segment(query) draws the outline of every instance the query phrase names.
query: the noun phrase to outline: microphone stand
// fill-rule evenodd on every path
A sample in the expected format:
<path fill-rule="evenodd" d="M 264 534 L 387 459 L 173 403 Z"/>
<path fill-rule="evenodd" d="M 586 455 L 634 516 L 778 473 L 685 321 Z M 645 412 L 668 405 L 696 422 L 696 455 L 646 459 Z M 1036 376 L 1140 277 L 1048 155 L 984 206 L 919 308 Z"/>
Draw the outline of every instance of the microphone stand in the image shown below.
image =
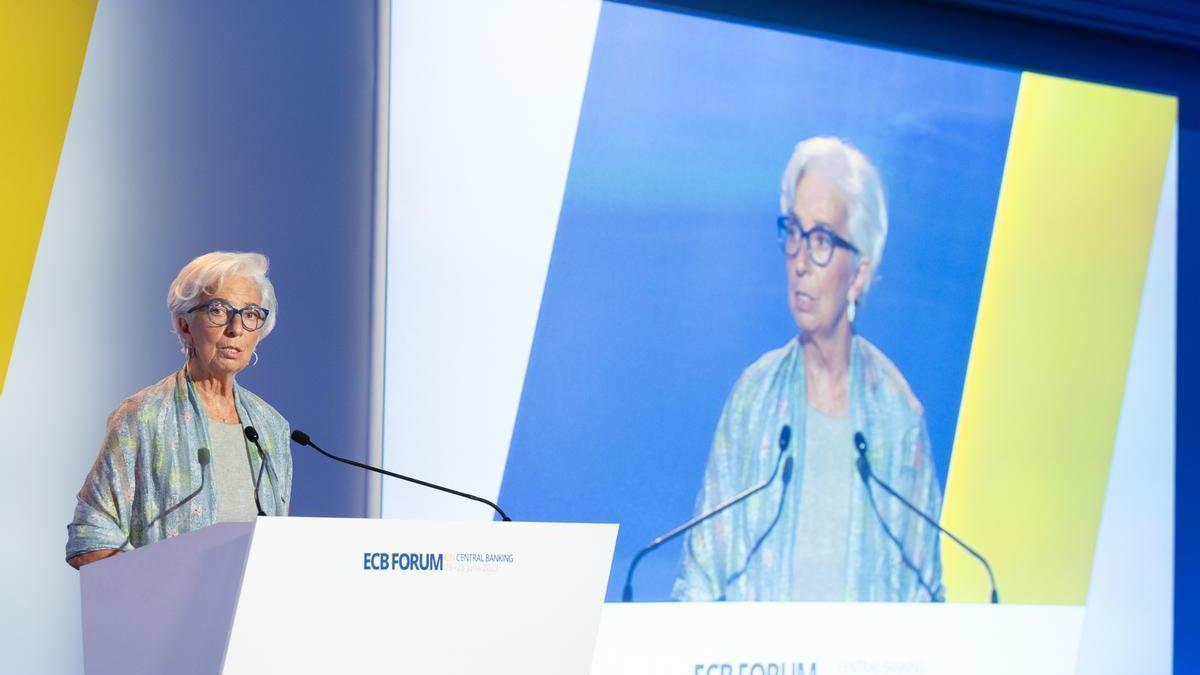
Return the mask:
<path fill-rule="evenodd" d="M 260 466 L 257 477 L 254 481 L 254 495 L 258 516 L 265 516 L 267 515 L 263 509 L 260 498 L 260 487 L 263 474 L 267 461 L 267 457 L 259 442 L 259 436 L 256 430 L 253 426 L 247 426 L 243 429 L 245 437 L 253 443 L 257 449 L 260 457 Z"/>
<path fill-rule="evenodd" d="M 205 484 L 205 472 L 210 462 L 210 451 L 207 447 L 202 447 L 197 449 L 197 459 L 201 469 L 201 479 L 200 486 L 194 491 L 186 496 L 176 504 L 162 512 L 146 524 L 143 530 L 149 530 L 151 526 L 165 518 L 165 517 L 193 499 L 203 491 Z M 130 542 L 132 537 L 132 531 L 117 550 L 123 551 Z"/>
<path fill-rule="evenodd" d="M 784 464 L 781 479 L 783 484 L 776 513 L 772 521 L 755 543 L 751 550 L 747 555 L 744 564 L 733 574 L 729 576 L 724 585 L 727 588 L 744 575 L 747 571 L 754 557 L 770 534 L 778 524 L 782 516 L 786 502 L 787 491 L 793 472 L 794 461 L 789 456 Z M 723 592 L 720 600 L 725 600 Z"/>
<path fill-rule="evenodd" d="M 927 523 L 946 535 L 953 541 L 982 564 L 988 576 L 991 589 L 990 600 L 991 604 L 999 604 L 999 598 L 994 573 L 989 563 L 980 553 L 954 534 L 943 527 L 936 521 L 897 492 L 892 487 L 875 475 L 866 456 L 867 444 L 865 437 L 861 432 L 856 432 L 854 441 L 859 455 L 858 462 L 858 469 L 863 481 L 869 492 L 870 488 L 868 481 L 872 481 Z"/>
<path fill-rule="evenodd" d="M 642 558 L 649 553 L 738 503 L 743 501 L 767 488 L 774 480 L 778 474 L 792 434 L 790 426 L 784 425 L 779 439 L 780 451 L 772 473 L 767 479 L 740 492 L 706 513 L 698 515 L 666 533 L 656 538 L 639 550 L 630 563 L 622 596 L 622 602 L 630 602 L 633 598 L 632 580 L 637 566 Z"/>
<path fill-rule="evenodd" d="M 303 446 L 311 447 L 323 455 L 336 461 L 432 489 L 455 495 L 463 498 L 482 503 L 490 507 L 501 517 L 504 522 L 511 522 L 511 518 L 496 504 L 484 498 L 390 471 L 334 455 L 324 450 L 314 443 L 307 434 L 299 430 L 293 430 L 291 436 L 293 441 Z"/>

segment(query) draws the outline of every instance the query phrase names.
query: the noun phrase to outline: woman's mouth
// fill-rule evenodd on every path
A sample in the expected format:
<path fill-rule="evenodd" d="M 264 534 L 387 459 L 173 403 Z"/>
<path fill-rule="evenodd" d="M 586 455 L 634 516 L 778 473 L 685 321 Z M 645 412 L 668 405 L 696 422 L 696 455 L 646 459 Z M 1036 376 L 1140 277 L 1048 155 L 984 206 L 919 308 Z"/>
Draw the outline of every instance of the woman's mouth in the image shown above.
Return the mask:
<path fill-rule="evenodd" d="M 222 356 L 228 358 L 236 358 L 242 350 L 236 347 L 230 346 L 225 346 L 223 347 L 218 347 L 217 352 Z"/>
<path fill-rule="evenodd" d="M 793 294 L 793 300 L 796 310 L 804 312 L 809 312 L 813 310 L 816 301 L 814 297 L 798 291 Z"/>

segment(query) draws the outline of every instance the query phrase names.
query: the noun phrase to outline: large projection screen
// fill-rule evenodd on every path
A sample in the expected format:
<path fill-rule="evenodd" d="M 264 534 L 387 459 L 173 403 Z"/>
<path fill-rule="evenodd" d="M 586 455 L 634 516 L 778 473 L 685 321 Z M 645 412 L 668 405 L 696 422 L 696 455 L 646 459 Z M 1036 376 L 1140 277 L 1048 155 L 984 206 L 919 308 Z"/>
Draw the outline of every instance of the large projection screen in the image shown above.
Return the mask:
<path fill-rule="evenodd" d="M 458 0 L 444 3 L 392 2 L 391 31 L 383 460 L 386 467 L 497 500 L 517 520 L 611 522 L 621 525 L 594 672 L 811 672 L 1002 672 L 1016 663 L 1033 672 L 1171 672 L 1174 483 L 1177 100 L 1173 97 L 615 3 Z M 999 607 L 988 606 L 991 584 L 978 561 L 880 492 L 875 512 L 864 497 L 849 431 L 866 432 L 873 464 L 919 506 L 985 556 L 995 573 Z M 644 557 L 636 570 L 634 604 L 620 603 L 629 565 L 648 541 L 772 473 L 781 420 L 792 430 L 788 477 Z M 494 517 L 477 503 L 394 483 L 382 485 L 383 517 L 464 520 Z M 848 368 L 819 371 L 814 351 L 846 310 L 842 298 L 855 306 Z M 800 154 L 829 146 L 866 162 L 870 171 L 845 174 L 834 159 L 789 175 L 784 169 Z M 818 227 L 846 235 L 822 267 L 811 232 Z M 780 218 L 804 239 L 795 252 L 780 251 Z"/>

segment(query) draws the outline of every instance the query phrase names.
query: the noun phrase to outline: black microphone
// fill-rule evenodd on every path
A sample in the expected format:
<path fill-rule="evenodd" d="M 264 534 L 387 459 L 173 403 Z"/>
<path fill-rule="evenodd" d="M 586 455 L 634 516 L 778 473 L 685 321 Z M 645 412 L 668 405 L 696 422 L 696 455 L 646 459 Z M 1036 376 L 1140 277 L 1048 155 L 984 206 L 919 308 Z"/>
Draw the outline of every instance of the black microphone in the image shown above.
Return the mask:
<path fill-rule="evenodd" d="M 635 570 L 641 559 L 647 554 L 736 504 L 745 500 L 768 487 L 778 475 L 791 438 L 791 427 L 785 424 L 781 430 L 779 441 L 780 451 L 772 473 L 767 479 L 742 491 L 706 513 L 696 516 L 666 533 L 654 539 L 636 553 L 628 569 L 626 581 L 623 591 L 622 602 L 630 602 L 633 598 L 632 580 Z M 791 458 L 789 458 L 787 479 L 790 479 Z"/>
<path fill-rule="evenodd" d="M 202 447 L 197 450 L 197 459 L 201 467 L 201 482 L 200 487 L 185 497 L 178 503 L 167 509 L 147 523 L 143 529 L 148 531 L 151 526 L 196 497 L 204 489 L 205 481 L 205 470 L 208 466 L 210 462 L 210 451 L 207 447 Z M 123 550 L 129 543 L 132 536 L 132 531 L 130 534 L 117 550 Z"/>
<path fill-rule="evenodd" d="M 781 478 L 782 488 L 777 511 L 772 521 L 757 540 L 747 556 L 743 565 L 733 574 L 728 577 L 725 583 L 727 588 L 745 574 L 753 558 L 780 520 L 786 503 L 785 498 L 792 475 L 795 461 L 789 455 L 784 464 Z M 725 599 L 722 594 L 721 600 Z"/>
<path fill-rule="evenodd" d="M 511 518 L 496 504 L 484 498 L 397 473 L 337 456 L 327 452 L 314 443 L 305 432 L 298 430 L 292 430 L 291 439 L 300 445 L 311 447 L 326 457 L 337 461 L 401 480 L 451 494 L 488 505 L 506 522 L 511 522 Z"/>
<path fill-rule="evenodd" d="M 874 501 L 869 482 L 873 481 L 915 514 L 947 536 L 983 565 L 988 575 L 991 588 L 990 600 L 992 604 L 999 604 L 999 597 L 993 570 L 985 558 L 978 552 L 898 493 L 889 485 L 873 473 L 866 455 L 868 446 L 865 436 L 861 431 L 855 433 L 854 441 L 858 452 L 857 467 L 873 505 Z M 875 510 L 885 530 L 896 544 L 900 546 L 899 540 L 892 534 L 876 506 Z M 922 585 L 932 594 L 922 578 Z M 900 547 L 902 557 L 906 557 L 904 550 Z"/>
<path fill-rule="evenodd" d="M 259 442 L 259 436 L 256 430 L 253 426 L 248 426 L 244 428 L 244 433 L 247 439 L 251 441 L 256 447 L 260 456 L 260 468 L 257 476 L 254 482 L 254 496 L 256 507 L 258 512 L 257 516 L 267 516 L 262 507 L 260 497 L 260 486 L 267 459 L 266 454 L 263 450 Z"/>

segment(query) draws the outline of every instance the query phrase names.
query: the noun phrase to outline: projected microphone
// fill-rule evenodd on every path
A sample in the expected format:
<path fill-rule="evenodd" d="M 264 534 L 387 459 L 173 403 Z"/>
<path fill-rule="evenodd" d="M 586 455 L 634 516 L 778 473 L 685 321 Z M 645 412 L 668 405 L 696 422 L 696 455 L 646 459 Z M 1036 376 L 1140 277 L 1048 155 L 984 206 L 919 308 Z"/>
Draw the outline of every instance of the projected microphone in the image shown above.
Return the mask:
<path fill-rule="evenodd" d="M 855 433 L 854 440 L 858 452 L 857 467 L 873 506 L 874 498 L 871 492 L 870 482 L 874 482 L 907 508 L 948 537 L 981 563 L 987 573 L 991 587 L 990 600 L 992 604 L 999 604 L 999 597 L 994 575 L 991 566 L 981 554 L 902 496 L 873 472 L 866 454 L 868 447 L 867 441 L 863 433 L 860 431 Z M 876 506 L 875 511 L 888 536 L 897 544 L 908 565 L 916 569 L 907 558 L 899 540 L 890 530 Z M 918 572 L 918 578 L 927 591 L 933 594 Z"/>
<path fill-rule="evenodd" d="M 743 565 L 733 574 L 728 577 L 724 586 L 727 588 L 744 575 L 754 557 L 763 544 L 780 520 L 786 503 L 785 499 L 792 475 L 794 466 L 793 458 L 788 456 L 784 464 L 781 477 L 782 487 L 777 511 L 772 521 L 758 539 L 747 556 Z M 723 594 L 721 600 L 725 599 Z"/>
<path fill-rule="evenodd" d="M 244 428 L 244 433 L 247 439 L 251 441 L 257 448 L 260 458 L 260 468 L 254 482 L 254 497 L 258 516 L 267 516 L 262 507 L 260 497 L 260 487 L 261 481 L 267 460 L 266 454 L 263 450 L 259 442 L 259 436 L 256 430 L 253 426 L 248 426 Z"/>
<path fill-rule="evenodd" d="M 298 430 L 292 430 L 291 439 L 299 445 L 311 447 L 323 455 L 336 461 L 394 478 L 482 503 L 490 507 L 506 522 L 511 522 L 511 518 L 496 504 L 484 498 L 397 473 L 337 456 L 327 452 L 314 443 L 305 432 Z"/>
<path fill-rule="evenodd" d="M 791 439 L 791 427 L 785 424 L 781 430 L 779 441 L 779 454 L 772 473 L 767 479 L 744 490 L 707 512 L 697 516 L 653 540 L 636 553 L 628 569 L 626 581 L 623 591 L 622 602 L 630 602 L 633 598 L 633 588 L 632 583 L 634 572 L 641 559 L 647 554 L 699 525 L 727 509 L 767 488 L 778 475 Z M 787 479 L 790 479 L 791 458 L 788 459 Z"/>
<path fill-rule="evenodd" d="M 203 491 L 205 483 L 205 471 L 210 462 L 210 451 L 207 447 L 202 447 L 197 450 L 197 459 L 201 468 L 201 482 L 199 487 L 194 491 L 185 497 L 178 503 L 164 511 L 149 522 L 143 529 L 148 530 L 153 525 L 161 520 L 197 496 Z M 131 540 L 132 533 L 131 533 L 117 550 L 124 550 Z"/>

